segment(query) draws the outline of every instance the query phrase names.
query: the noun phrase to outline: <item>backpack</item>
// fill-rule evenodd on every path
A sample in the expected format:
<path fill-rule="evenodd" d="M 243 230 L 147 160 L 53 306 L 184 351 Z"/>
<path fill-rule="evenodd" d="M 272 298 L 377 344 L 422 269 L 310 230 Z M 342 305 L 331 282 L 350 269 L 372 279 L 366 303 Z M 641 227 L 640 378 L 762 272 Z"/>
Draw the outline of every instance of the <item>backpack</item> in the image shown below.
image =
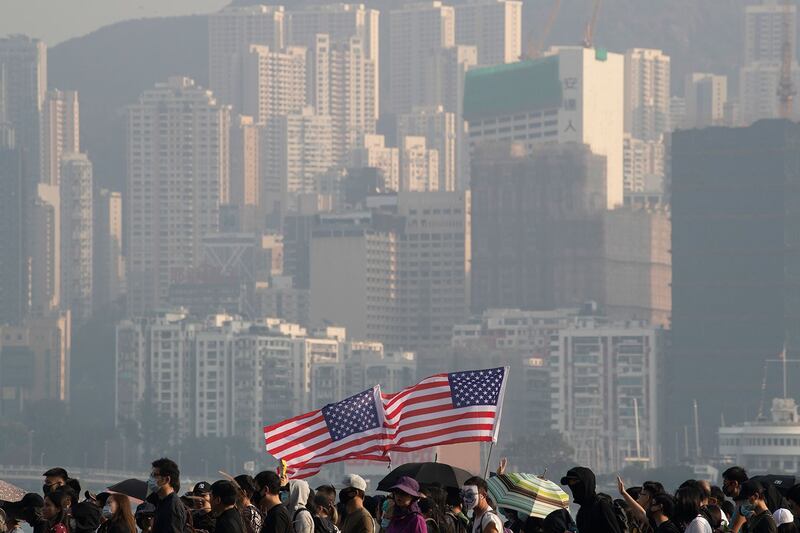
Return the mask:
<path fill-rule="evenodd" d="M 620 501 L 615 501 L 612 503 L 612 507 L 620 532 L 623 533 L 628 533 L 629 527 L 628 518 L 625 509 Z"/>
<path fill-rule="evenodd" d="M 484 518 L 488 515 L 493 515 L 499 518 L 502 524 L 502 520 L 498 514 L 493 509 L 489 509 L 481 516 L 479 526 L 479 531 L 476 533 L 483 533 L 485 526 L 483 522 Z M 502 533 L 513 533 L 509 528 L 505 527 L 505 524 L 503 524 L 503 529 Z M 474 525 L 470 529 L 474 532 Z M 502 532 L 497 532 L 500 533 Z"/>
<path fill-rule="evenodd" d="M 314 528 L 314 533 L 336 533 L 337 529 L 331 520 L 327 518 L 318 516 L 313 516 Z"/>
<path fill-rule="evenodd" d="M 296 522 L 300 513 L 305 512 L 312 516 L 313 533 L 317 533 L 316 528 L 316 522 L 308 509 L 303 507 L 296 510 L 292 518 L 291 523 L 293 529 L 296 533 L 296 528 L 293 527 Z"/>
<path fill-rule="evenodd" d="M 467 525 L 461 520 L 452 512 L 448 511 L 445 515 L 445 519 L 449 521 L 451 525 L 453 533 L 469 533 Z"/>

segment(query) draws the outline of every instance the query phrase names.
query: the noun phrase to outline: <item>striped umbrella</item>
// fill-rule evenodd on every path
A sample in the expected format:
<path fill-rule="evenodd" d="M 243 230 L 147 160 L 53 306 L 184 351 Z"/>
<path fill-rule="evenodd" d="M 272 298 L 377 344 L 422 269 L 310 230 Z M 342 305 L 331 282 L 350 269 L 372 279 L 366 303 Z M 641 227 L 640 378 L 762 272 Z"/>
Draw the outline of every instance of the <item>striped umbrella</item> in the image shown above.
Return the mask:
<path fill-rule="evenodd" d="M 511 473 L 492 477 L 488 480 L 489 492 L 497 507 L 511 509 L 535 517 L 543 518 L 558 509 L 566 509 L 569 504 L 569 496 L 554 482 L 530 474 L 520 473 Z"/>

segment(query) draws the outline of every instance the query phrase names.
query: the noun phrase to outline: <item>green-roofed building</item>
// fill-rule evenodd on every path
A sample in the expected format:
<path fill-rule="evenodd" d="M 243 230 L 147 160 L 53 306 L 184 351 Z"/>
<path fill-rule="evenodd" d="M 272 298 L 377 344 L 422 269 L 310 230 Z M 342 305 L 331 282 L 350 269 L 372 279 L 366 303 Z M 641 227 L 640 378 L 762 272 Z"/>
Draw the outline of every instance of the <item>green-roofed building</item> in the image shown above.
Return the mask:
<path fill-rule="evenodd" d="M 623 203 L 624 56 L 599 49 L 589 49 L 581 47 L 560 47 L 551 50 L 546 56 L 538 59 L 469 70 L 466 74 L 463 117 L 469 124 L 470 145 L 474 146 L 483 142 L 522 142 L 531 150 L 537 145 L 548 142 L 587 144 L 595 154 L 606 156 L 607 165 L 607 204 L 610 209 Z"/>

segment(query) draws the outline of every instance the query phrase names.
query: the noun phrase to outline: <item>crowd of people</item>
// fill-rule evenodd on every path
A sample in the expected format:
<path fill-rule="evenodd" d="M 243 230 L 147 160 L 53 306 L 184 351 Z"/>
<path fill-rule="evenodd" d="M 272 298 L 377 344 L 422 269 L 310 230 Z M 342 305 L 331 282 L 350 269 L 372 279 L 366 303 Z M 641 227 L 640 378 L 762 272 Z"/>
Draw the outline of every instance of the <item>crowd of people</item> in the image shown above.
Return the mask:
<path fill-rule="evenodd" d="M 175 462 L 164 457 L 153 462 L 143 501 L 118 492 L 82 493 L 80 483 L 60 467 L 44 472 L 43 494 L 28 493 L 18 502 L 0 501 L 0 533 L 13 533 L 26 523 L 37 533 L 719 533 L 797 533 L 800 522 L 800 484 L 782 493 L 765 477 L 749 478 L 745 470 L 737 466 L 724 471 L 721 488 L 702 480 L 687 480 L 671 495 L 658 481 L 647 481 L 642 486 L 626 488 L 622 479 L 617 478 L 619 498 L 597 491 L 595 474 L 587 467 L 572 467 L 560 481 L 571 492 L 573 504 L 578 508 L 574 518 L 567 509 L 559 509 L 541 518 L 494 506 L 486 479 L 472 476 L 459 487 L 446 487 L 436 483 L 421 485 L 410 476 L 399 477 L 391 486 L 387 496 L 367 495 L 367 482 L 360 475 L 347 474 L 338 486 L 325 485 L 312 489 L 305 480 L 287 478 L 271 471 L 197 483 L 181 497 L 180 469 Z M 502 461 L 497 473 L 502 474 L 506 465 Z"/>

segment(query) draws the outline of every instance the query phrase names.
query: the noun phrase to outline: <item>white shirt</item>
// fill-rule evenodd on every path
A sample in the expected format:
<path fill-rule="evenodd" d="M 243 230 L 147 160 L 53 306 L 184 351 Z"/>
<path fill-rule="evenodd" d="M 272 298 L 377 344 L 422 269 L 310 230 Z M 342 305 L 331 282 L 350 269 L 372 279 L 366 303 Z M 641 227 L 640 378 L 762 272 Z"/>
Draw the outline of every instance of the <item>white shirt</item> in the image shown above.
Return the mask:
<path fill-rule="evenodd" d="M 687 527 L 685 530 L 685 533 L 712 533 L 712 529 L 707 519 L 702 516 L 698 515 Z"/>
<path fill-rule="evenodd" d="M 481 515 L 479 520 L 474 521 L 472 533 L 483 533 L 490 522 L 494 523 L 497 529 L 497 533 L 503 533 L 504 529 L 503 522 L 495 511 L 489 506 L 486 511 Z"/>

